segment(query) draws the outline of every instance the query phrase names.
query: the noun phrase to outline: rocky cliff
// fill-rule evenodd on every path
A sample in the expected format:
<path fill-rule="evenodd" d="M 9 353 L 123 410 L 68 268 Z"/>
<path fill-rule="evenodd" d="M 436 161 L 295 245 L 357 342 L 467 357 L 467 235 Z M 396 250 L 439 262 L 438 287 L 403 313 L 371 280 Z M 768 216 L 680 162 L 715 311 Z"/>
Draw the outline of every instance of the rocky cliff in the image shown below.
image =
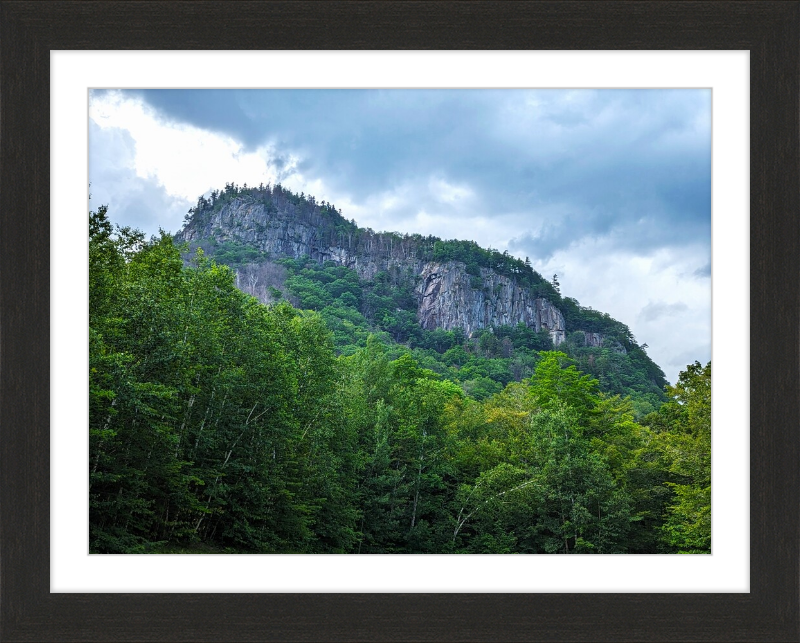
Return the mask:
<path fill-rule="evenodd" d="M 441 263 L 429 262 L 422 267 L 418 284 L 415 290 L 419 298 L 418 318 L 423 328 L 430 330 L 437 328 L 450 329 L 461 326 L 468 335 L 478 328 L 506 325 L 514 326 L 521 322 L 537 331 L 548 330 L 555 346 L 565 341 L 566 331 L 564 317 L 550 302 L 542 298 L 535 298 L 526 290 L 507 277 L 499 275 L 490 270 L 481 269 L 479 281 L 483 284 L 480 288 L 473 288 L 473 277 L 466 273 L 464 264 L 456 262 Z"/>
<path fill-rule="evenodd" d="M 229 203 L 205 216 L 195 216 L 176 236 L 176 241 L 199 241 L 212 238 L 218 241 L 233 241 L 255 247 L 275 258 L 287 257 L 296 258 L 307 256 L 318 262 L 330 261 L 352 268 L 364 279 L 372 279 L 378 271 L 401 267 L 417 271 L 422 264 L 414 259 L 413 243 L 394 242 L 397 236 L 375 233 L 371 230 L 341 229 L 332 234 L 325 226 L 324 216 L 310 216 L 288 202 L 282 211 L 251 199 L 236 197 Z"/>
<path fill-rule="evenodd" d="M 607 337 L 601 333 L 584 331 L 580 331 L 574 334 L 579 337 L 575 339 L 579 345 L 598 348 L 603 347 L 607 348 L 619 354 L 627 354 L 626 350 L 619 342 L 612 338 Z"/>
<path fill-rule="evenodd" d="M 485 267 L 476 268 L 459 261 L 426 261 L 426 251 L 434 238 L 375 232 L 358 228 L 324 206 L 305 207 L 272 191 L 269 199 L 260 199 L 251 195 L 231 197 L 222 204 L 201 203 L 176 237 L 177 242 L 197 243 L 210 239 L 220 242 L 230 241 L 256 248 L 273 259 L 310 257 L 319 262 L 331 261 L 355 270 L 360 278 L 371 280 L 381 271 L 401 279 L 412 280 L 418 304 L 417 317 L 422 327 L 431 330 L 437 328 L 448 330 L 460 327 L 469 335 L 477 329 L 496 326 L 524 324 L 535 329 L 548 331 L 556 347 L 566 339 L 565 317 L 551 302 L 535 293 L 516 279 Z"/>

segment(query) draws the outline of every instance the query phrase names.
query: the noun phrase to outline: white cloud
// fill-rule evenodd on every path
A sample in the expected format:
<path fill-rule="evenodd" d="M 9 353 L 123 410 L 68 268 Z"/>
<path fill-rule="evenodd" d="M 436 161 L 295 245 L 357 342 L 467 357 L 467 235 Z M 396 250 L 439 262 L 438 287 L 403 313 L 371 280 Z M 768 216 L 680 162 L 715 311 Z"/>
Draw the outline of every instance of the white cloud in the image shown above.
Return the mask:
<path fill-rule="evenodd" d="M 153 179 L 171 196 L 192 201 L 211 189 L 220 188 L 227 182 L 256 184 L 274 181 L 279 173 L 271 161 L 270 149 L 263 147 L 253 152 L 245 152 L 242 145 L 231 138 L 183 124 L 169 123 L 159 119 L 141 100 L 124 96 L 114 91 L 91 98 L 89 117 L 100 129 L 118 128 L 126 132 L 135 143 L 132 166 L 137 176 L 143 179 Z"/>
<path fill-rule="evenodd" d="M 474 196 L 474 192 L 468 185 L 451 183 L 442 178 L 432 177 L 429 182 L 429 190 L 432 197 L 440 202 L 450 204 L 458 202 L 463 203 Z"/>
<path fill-rule="evenodd" d="M 136 145 L 128 131 L 116 127 L 100 128 L 94 122 L 90 122 L 89 133 L 90 151 L 90 190 L 91 196 L 90 209 L 96 209 L 101 205 L 108 206 L 111 220 L 119 224 L 133 227 L 144 231 L 148 234 L 156 234 L 160 228 L 173 232 L 180 227 L 184 215 L 194 201 L 170 195 L 156 179 L 139 177 L 135 170 Z"/>
<path fill-rule="evenodd" d="M 711 335 L 711 294 L 710 281 L 685 277 L 704 258 L 704 248 L 661 249 L 648 257 L 605 247 L 608 241 L 592 239 L 566 251 L 558 251 L 545 262 L 532 260 L 534 268 L 548 278 L 558 273 L 562 293 L 575 298 L 583 305 L 605 312 L 628 325 L 640 344 L 647 343 L 649 355 L 664 371 L 670 382 L 676 382 L 679 371 L 695 360 L 705 363 L 710 359 Z M 661 314 L 641 314 L 650 306 L 654 311 L 660 305 L 651 303 L 654 299 L 665 304 Z"/>
<path fill-rule="evenodd" d="M 639 314 L 639 318 L 646 322 L 651 322 L 667 316 L 672 316 L 688 310 L 688 306 L 683 302 L 668 303 L 661 301 L 654 302 L 650 300 L 647 305 L 643 307 Z"/>

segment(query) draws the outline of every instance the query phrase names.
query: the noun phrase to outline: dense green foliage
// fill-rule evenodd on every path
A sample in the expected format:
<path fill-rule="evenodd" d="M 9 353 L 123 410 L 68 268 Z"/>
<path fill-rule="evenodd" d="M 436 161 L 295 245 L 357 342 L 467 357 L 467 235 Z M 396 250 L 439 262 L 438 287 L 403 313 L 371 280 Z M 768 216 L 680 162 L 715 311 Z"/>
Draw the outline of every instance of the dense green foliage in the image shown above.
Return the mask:
<path fill-rule="evenodd" d="M 112 229 L 104 207 L 90 216 L 90 551 L 100 553 L 179 552 L 296 553 L 666 553 L 710 551 L 710 366 L 691 365 L 660 407 L 637 423 L 631 400 L 605 392 L 579 359 L 543 348 L 543 339 L 522 329 L 502 329 L 468 340 L 457 332 L 421 334 L 412 348 L 391 340 L 404 330 L 386 316 L 403 290 L 383 289 L 381 280 L 366 288 L 339 266 L 289 265 L 291 290 L 311 311 L 300 311 L 283 300 L 267 307 L 235 287 L 235 272 L 197 252 L 186 266 L 169 234 L 148 240 L 132 229 Z M 484 380 L 497 388 L 476 394 Z M 370 323 L 384 329 L 383 334 L 370 333 Z M 503 377 L 491 369 L 498 364 L 507 370 Z M 503 344 L 517 355 L 503 358 Z M 468 370 L 471 380 L 453 377 Z"/>
<path fill-rule="evenodd" d="M 287 270 L 283 293 L 300 308 L 319 312 L 332 332 L 337 353 L 348 355 L 365 346 L 369 335 L 378 333 L 386 344 L 397 343 L 395 353 L 409 352 L 421 364 L 460 386 L 473 397 L 484 399 L 500 391 L 505 385 L 531 376 L 540 352 L 554 349 L 548 331 L 537 331 L 522 324 L 515 327 L 504 326 L 475 331 L 469 339 L 461 329 L 428 331 L 421 328 L 416 317 L 417 302 L 413 294 L 413 279 L 380 271 L 372 281 L 360 281 L 355 271 L 332 262 L 320 264 L 306 257 L 301 259 L 281 259 L 277 262 Z M 622 350 L 620 342 L 610 338 L 602 347 L 586 346 L 579 330 L 558 348 L 577 361 L 583 370 L 597 378 L 604 392 L 632 397 L 636 416 L 640 417 L 657 409 L 665 399 L 663 373 L 635 343 L 629 343 L 630 350 Z"/>

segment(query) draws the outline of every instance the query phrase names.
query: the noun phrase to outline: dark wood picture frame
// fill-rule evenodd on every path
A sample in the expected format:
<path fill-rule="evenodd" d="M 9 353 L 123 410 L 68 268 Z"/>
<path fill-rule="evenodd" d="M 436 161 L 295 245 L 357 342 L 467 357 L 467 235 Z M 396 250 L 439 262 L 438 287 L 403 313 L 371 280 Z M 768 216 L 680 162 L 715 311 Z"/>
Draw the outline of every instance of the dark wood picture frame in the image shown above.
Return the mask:
<path fill-rule="evenodd" d="M 0 641 L 379 641 L 496 641 L 503 640 L 566 641 L 797 641 L 800 637 L 800 513 L 800 342 L 800 2 L 497 2 L 491 1 L 369 2 L 1 2 L 0 11 Z M 750 50 L 751 97 L 750 410 L 750 500 L 751 590 L 742 594 L 50 594 L 49 319 L 50 258 L 49 189 L 50 49 L 243 49 L 629 49 Z"/>

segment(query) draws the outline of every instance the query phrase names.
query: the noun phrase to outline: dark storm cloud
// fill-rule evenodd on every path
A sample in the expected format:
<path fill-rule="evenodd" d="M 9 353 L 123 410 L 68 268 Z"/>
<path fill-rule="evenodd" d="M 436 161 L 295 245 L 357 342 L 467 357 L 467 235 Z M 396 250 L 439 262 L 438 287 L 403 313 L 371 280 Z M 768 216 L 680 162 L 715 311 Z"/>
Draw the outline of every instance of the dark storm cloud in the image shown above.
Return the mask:
<path fill-rule="evenodd" d="M 541 259 L 586 237 L 607 237 L 614 246 L 646 254 L 659 247 L 695 244 L 710 246 L 710 91 L 701 90 L 378 90 L 141 90 L 126 92 L 141 97 L 165 121 L 183 123 L 229 135 L 251 149 L 268 145 L 278 158 L 298 157 L 304 177 L 321 180 L 334 192 L 359 204 L 399 186 L 410 187 L 399 218 L 408 220 L 419 211 L 447 214 L 428 189 L 431 177 L 469 188 L 474 195 L 459 215 L 513 215 L 522 224 L 510 245 L 511 249 Z"/>

